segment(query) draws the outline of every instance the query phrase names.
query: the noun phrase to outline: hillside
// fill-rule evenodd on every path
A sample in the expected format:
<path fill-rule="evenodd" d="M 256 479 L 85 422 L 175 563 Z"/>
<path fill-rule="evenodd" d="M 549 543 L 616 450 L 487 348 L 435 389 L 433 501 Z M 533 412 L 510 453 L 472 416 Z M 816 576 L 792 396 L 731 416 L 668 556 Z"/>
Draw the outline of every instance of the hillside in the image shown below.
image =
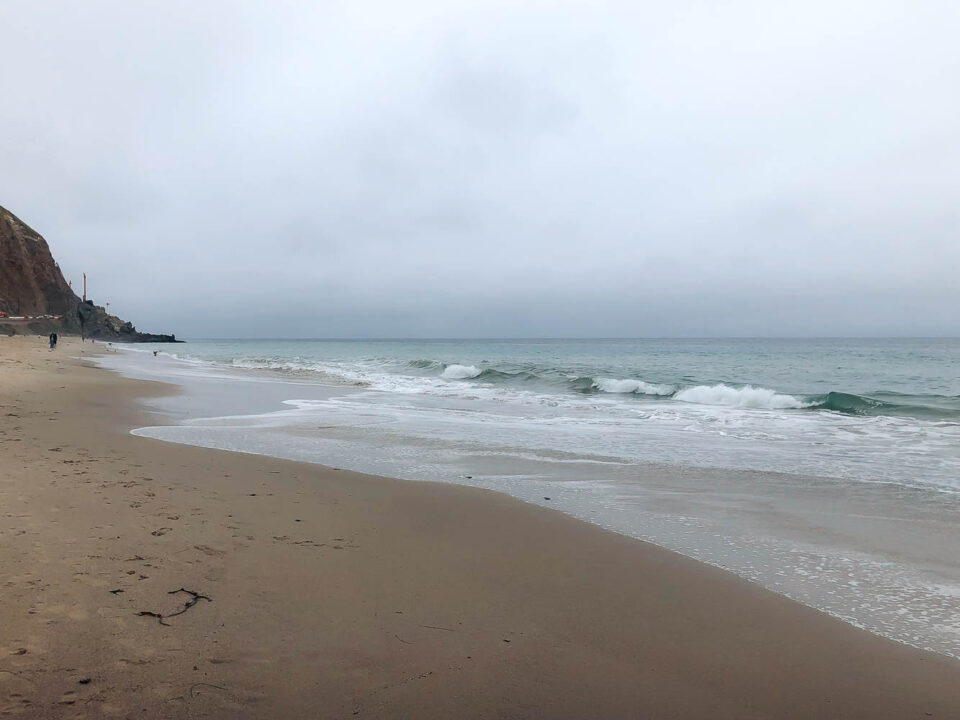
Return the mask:
<path fill-rule="evenodd" d="M 48 244 L 42 236 L 5 208 L 0 207 L 0 335 L 61 333 L 79 334 L 82 330 L 87 337 L 122 342 L 176 342 L 174 335 L 161 335 L 138 332 L 133 325 L 107 313 L 105 309 L 90 302 L 84 303 L 70 287 L 53 257 Z"/>
<path fill-rule="evenodd" d="M 0 309 L 12 315 L 32 316 L 61 315 L 75 309 L 80 300 L 73 292 L 64 278 L 44 238 L 7 210 L 0 206 Z"/>

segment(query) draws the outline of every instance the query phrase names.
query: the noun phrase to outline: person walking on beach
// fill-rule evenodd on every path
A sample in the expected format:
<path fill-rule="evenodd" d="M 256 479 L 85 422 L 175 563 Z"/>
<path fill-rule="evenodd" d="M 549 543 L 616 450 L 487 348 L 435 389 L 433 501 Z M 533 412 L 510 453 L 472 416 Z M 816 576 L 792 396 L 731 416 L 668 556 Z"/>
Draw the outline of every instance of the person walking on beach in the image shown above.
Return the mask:
<path fill-rule="evenodd" d="M 54 350 L 57 344 L 58 338 L 57 334 L 53 331 L 49 336 L 49 340 L 50 350 Z"/>

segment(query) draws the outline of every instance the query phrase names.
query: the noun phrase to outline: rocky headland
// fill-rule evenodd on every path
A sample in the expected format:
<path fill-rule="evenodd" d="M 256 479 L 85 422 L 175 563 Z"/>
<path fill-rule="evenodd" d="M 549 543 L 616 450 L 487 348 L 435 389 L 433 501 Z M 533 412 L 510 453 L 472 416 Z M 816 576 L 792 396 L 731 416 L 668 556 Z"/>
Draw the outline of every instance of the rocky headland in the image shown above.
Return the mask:
<path fill-rule="evenodd" d="M 54 332 L 62 334 L 80 334 L 93 339 L 122 342 L 178 342 L 173 334 L 156 334 L 139 332 L 132 323 L 110 314 L 103 307 L 78 297 L 64 277 L 45 239 L 38 233 L 5 208 L 0 207 L 0 335 L 35 334 L 45 335 Z"/>

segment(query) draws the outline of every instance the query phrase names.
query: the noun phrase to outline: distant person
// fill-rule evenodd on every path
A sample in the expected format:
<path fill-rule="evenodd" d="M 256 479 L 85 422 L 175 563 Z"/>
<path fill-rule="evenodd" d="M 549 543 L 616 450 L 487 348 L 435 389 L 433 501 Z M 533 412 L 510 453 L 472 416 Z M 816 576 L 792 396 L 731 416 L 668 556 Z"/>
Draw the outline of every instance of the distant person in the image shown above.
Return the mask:
<path fill-rule="evenodd" d="M 56 346 L 57 342 L 57 333 L 50 333 L 49 338 L 49 346 L 50 350 L 54 350 Z"/>
<path fill-rule="evenodd" d="M 156 350 L 153 351 L 153 356 L 156 357 L 158 355 L 158 351 Z"/>

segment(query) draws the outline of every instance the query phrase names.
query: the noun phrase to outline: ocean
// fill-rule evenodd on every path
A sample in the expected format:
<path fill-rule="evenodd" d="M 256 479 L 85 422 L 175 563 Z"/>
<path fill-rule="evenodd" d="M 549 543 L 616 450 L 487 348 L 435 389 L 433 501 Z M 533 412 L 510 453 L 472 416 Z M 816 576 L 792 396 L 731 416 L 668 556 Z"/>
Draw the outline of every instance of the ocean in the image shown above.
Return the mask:
<path fill-rule="evenodd" d="M 185 388 L 181 395 L 146 401 L 157 422 L 134 433 L 175 442 L 276 456 L 413 480 L 459 483 L 504 492 L 727 569 L 771 589 L 895 640 L 960 658 L 960 350 L 959 339 L 646 339 L 638 340 L 423 340 L 343 341 L 321 340 L 195 340 L 183 345 L 122 346 L 98 362 L 131 376 L 175 382 Z"/>

